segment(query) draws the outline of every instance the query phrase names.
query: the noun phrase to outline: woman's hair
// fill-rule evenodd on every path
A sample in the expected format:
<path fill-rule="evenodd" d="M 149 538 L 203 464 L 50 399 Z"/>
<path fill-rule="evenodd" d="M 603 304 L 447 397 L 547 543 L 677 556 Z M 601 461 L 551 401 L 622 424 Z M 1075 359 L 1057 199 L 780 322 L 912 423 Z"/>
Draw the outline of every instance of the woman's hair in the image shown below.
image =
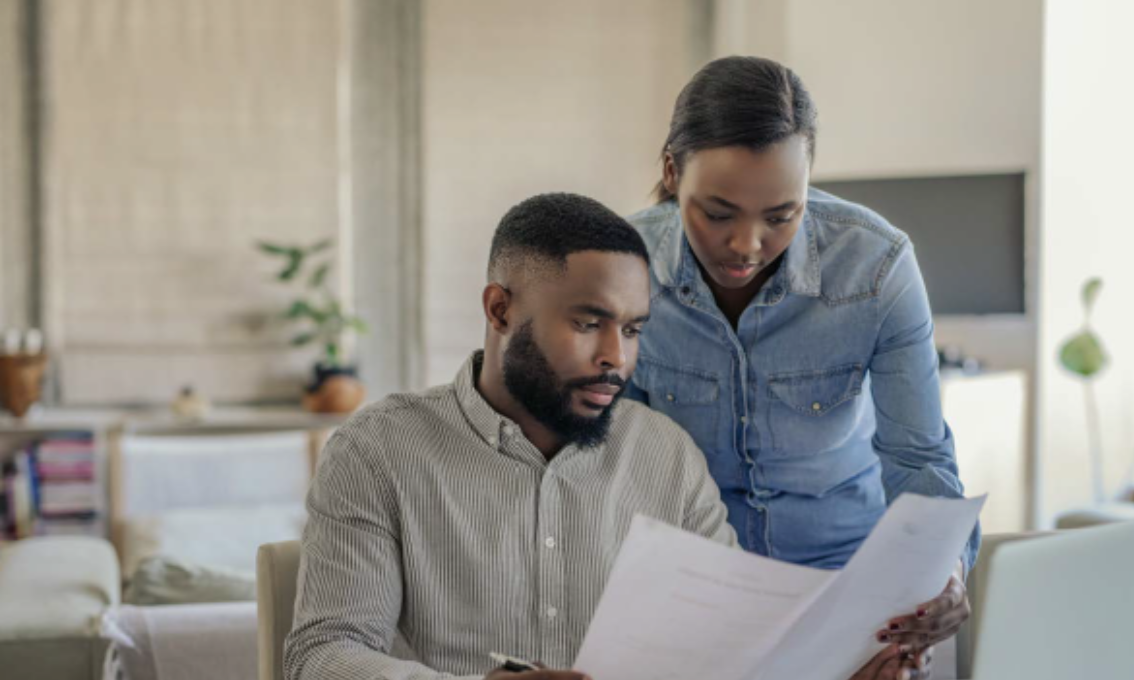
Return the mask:
<path fill-rule="evenodd" d="M 672 154 L 679 177 L 689 154 L 702 150 L 730 146 L 742 146 L 753 151 L 761 151 L 794 135 L 803 135 L 807 142 L 809 158 L 814 158 L 817 111 L 811 98 L 799 77 L 788 68 L 772 60 L 755 57 L 733 56 L 715 60 L 704 66 L 683 89 L 676 101 L 668 135 L 661 154 L 663 163 L 667 152 Z M 654 192 L 659 203 L 675 198 L 660 181 Z"/>

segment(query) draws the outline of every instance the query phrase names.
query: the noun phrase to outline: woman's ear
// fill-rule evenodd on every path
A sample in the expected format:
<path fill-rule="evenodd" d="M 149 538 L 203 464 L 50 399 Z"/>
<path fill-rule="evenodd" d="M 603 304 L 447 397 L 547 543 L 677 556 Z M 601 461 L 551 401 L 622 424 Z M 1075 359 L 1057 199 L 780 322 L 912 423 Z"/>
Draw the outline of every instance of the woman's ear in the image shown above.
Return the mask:
<path fill-rule="evenodd" d="M 509 314 L 511 306 L 511 294 L 508 289 L 497 283 L 490 283 L 485 288 L 482 294 L 482 302 L 487 322 L 492 330 L 501 335 L 507 334 L 509 327 Z"/>
<path fill-rule="evenodd" d="M 667 151 L 664 156 L 662 184 L 668 193 L 676 199 L 679 182 L 678 170 L 675 158 L 671 152 Z"/>

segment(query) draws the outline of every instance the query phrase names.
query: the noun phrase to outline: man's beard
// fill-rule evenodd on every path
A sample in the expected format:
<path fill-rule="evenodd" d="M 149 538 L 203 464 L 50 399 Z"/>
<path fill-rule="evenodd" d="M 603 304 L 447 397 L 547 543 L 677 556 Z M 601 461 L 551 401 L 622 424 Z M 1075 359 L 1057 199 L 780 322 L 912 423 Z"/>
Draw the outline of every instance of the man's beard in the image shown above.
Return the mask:
<path fill-rule="evenodd" d="M 511 395 L 539 422 L 560 438 L 565 445 L 572 444 L 582 447 L 593 447 L 603 443 L 608 433 L 614 408 L 624 392 L 625 381 L 615 374 L 561 381 L 552 368 L 545 355 L 535 343 L 529 319 L 517 330 L 505 351 L 503 363 L 504 384 Z M 620 388 L 613 401 L 596 416 L 589 417 L 577 415 L 572 408 L 572 396 L 576 389 L 593 384 L 609 384 Z"/>

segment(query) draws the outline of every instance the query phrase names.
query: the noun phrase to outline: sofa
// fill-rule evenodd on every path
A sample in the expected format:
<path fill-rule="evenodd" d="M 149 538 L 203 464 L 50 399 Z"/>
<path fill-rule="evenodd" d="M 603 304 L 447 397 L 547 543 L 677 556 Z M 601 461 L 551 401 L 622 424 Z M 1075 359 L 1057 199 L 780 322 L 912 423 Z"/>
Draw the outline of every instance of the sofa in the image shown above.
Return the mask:
<path fill-rule="evenodd" d="M 0 548 L 0 676 L 5 680 L 93 680 L 102 677 L 102 666 L 109 642 L 100 635 L 100 621 L 105 611 L 119 604 L 120 577 L 118 560 L 110 544 L 99 539 L 76 537 L 27 538 Z"/>

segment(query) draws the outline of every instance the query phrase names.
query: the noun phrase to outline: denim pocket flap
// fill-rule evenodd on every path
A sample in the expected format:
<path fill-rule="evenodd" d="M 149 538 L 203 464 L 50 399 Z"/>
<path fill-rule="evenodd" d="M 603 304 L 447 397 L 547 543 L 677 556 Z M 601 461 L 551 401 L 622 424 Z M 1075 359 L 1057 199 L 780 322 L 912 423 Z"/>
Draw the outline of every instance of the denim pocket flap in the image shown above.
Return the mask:
<path fill-rule="evenodd" d="M 640 359 L 633 379 L 648 392 L 653 403 L 662 402 L 678 405 L 711 404 L 718 400 L 720 388 L 718 378 L 706 372 L 691 368 L 662 365 L 652 361 Z"/>
<path fill-rule="evenodd" d="M 849 364 L 822 370 L 784 373 L 770 375 L 768 383 L 771 397 L 777 399 L 796 411 L 813 416 L 822 416 L 832 409 L 860 394 L 864 373 L 862 364 Z"/>

